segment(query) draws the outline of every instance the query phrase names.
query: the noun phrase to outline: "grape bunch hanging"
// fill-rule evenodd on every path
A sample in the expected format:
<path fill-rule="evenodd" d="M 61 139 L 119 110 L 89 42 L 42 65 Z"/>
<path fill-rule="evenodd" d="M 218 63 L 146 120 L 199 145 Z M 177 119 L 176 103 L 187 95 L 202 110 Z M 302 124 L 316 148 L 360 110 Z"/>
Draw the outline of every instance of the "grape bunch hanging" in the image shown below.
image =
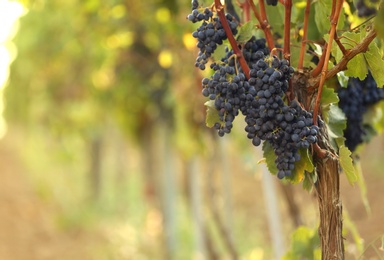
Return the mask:
<path fill-rule="evenodd" d="M 202 79 L 202 94 L 214 103 L 214 107 L 217 111 L 220 120 L 213 125 L 220 137 L 230 133 L 235 119 L 240 113 L 245 116 L 247 138 L 252 140 L 253 146 L 259 146 L 263 141 L 269 143 L 273 148 L 276 158 L 275 163 L 278 170 L 277 176 L 281 179 L 292 175 L 295 165 L 300 159 L 299 149 L 308 149 L 310 145 L 317 142 L 318 126 L 313 124 L 313 115 L 301 107 L 300 103 L 295 100 L 286 103 L 285 93 L 288 89 L 290 79 L 294 71 L 288 61 L 271 54 L 266 45 L 266 40 L 253 37 L 243 44 L 239 45 L 243 56 L 250 70 L 248 76 L 243 70 L 233 50 L 226 48 L 226 55 L 219 61 L 212 59 L 212 55 L 218 46 L 227 38 L 222 23 L 214 11 L 208 8 L 201 8 L 196 0 L 192 0 L 192 13 L 187 16 L 188 20 L 194 23 L 201 22 L 201 26 L 191 34 L 197 41 L 199 51 L 195 66 L 202 70 L 206 69 L 206 65 L 211 61 L 210 67 L 214 72 L 212 77 Z M 226 13 L 225 17 L 233 35 L 237 34 L 238 21 L 231 15 Z"/>
<path fill-rule="evenodd" d="M 347 126 L 344 132 L 346 146 L 353 152 L 359 144 L 363 143 L 367 136 L 366 128 L 363 124 L 363 116 L 369 107 L 384 99 L 384 89 L 378 87 L 371 73 L 368 73 L 367 77 L 363 80 L 356 78 L 350 78 L 346 88 L 340 88 L 338 92 L 339 100 L 340 98 L 339 106 L 347 117 Z"/>

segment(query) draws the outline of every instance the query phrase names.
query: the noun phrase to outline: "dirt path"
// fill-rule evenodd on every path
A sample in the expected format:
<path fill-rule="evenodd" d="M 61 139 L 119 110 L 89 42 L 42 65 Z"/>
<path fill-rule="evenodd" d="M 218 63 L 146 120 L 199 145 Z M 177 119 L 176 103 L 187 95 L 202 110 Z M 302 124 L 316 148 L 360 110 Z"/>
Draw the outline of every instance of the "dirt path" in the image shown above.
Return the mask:
<path fill-rule="evenodd" d="M 94 259 L 95 253 L 94 247 L 97 239 L 93 235 L 83 231 L 66 231 L 60 230 L 54 225 L 55 213 L 52 207 L 39 199 L 32 189 L 26 178 L 23 174 L 25 170 L 17 153 L 12 149 L 12 145 L 6 136 L 0 143 L 0 234 L 0 259 L 24 260 L 67 259 L 75 260 L 80 259 Z"/>

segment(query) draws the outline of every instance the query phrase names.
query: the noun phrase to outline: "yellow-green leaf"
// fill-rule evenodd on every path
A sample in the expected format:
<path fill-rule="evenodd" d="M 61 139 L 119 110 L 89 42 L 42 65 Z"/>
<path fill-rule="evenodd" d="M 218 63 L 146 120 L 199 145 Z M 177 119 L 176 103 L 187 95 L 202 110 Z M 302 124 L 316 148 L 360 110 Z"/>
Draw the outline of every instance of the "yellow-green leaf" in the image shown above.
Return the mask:
<path fill-rule="evenodd" d="M 220 118 L 218 114 L 218 112 L 214 105 L 214 101 L 212 100 L 206 101 L 204 105 L 207 106 L 206 122 L 206 126 L 212 128 L 215 124 L 216 123 L 221 123 Z"/>
<path fill-rule="evenodd" d="M 353 161 L 351 157 L 351 151 L 345 146 L 341 146 L 339 150 L 340 162 L 340 164 L 350 184 L 352 185 L 357 181 L 357 177 L 354 165 L 353 166 Z"/>

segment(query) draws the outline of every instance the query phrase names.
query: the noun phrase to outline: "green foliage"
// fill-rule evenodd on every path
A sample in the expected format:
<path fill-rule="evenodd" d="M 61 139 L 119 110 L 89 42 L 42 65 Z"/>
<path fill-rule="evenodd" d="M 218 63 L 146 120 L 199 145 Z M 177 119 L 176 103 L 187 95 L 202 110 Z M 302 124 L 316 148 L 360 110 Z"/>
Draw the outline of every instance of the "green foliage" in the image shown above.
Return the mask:
<path fill-rule="evenodd" d="M 350 184 L 352 185 L 357 181 L 357 177 L 351 156 L 352 153 L 351 152 L 346 146 L 341 146 L 339 149 L 340 164 Z"/>
<path fill-rule="evenodd" d="M 275 163 L 276 158 L 277 158 L 274 152 L 272 145 L 268 142 L 265 142 L 264 140 L 262 148 L 263 152 L 263 157 L 265 158 L 265 162 L 270 173 L 274 175 L 278 174 L 278 170 Z"/>
<path fill-rule="evenodd" d="M 295 168 L 293 171 L 292 176 L 286 177 L 291 183 L 295 184 L 300 182 L 304 179 L 305 175 L 305 173 L 312 173 L 314 170 L 314 166 L 310 155 L 308 149 L 300 149 L 299 152 L 301 159 L 297 162 L 295 162 Z"/>
<path fill-rule="evenodd" d="M 362 80 L 365 78 L 368 72 L 368 68 L 367 68 L 365 59 L 363 54 L 359 54 L 349 61 L 347 66 L 347 70 L 344 71 L 345 76 L 354 77 L 356 77 Z M 361 30 L 357 33 L 351 32 L 344 32 L 341 36 L 340 42 L 345 46 L 348 46 L 348 48 L 354 46 L 360 42 L 365 35 L 365 30 Z M 341 50 L 337 46 L 335 55 L 337 61 L 340 61 L 344 55 Z"/>
<path fill-rule="evenodd" d="M 337 105 L 339 99 L 336 92 L 330 88 L 324 87 L 323 89 L 321 101 L 324 121 L 327 123 L 328 132 L 331 138 L 335 139 L 343 137 L 343 131 L 346 127 L 346 118 L 344 114 L 341 109 Z"/>
<path fill-rule="evenodd" d="M 251 39 L 254 34 L 255 28 L 254 23 L 251 21 L 245 23 L 240 27 L 237 38 L 237 42 L 242 43 L 244 43 Z"/>
<path fill-rule="evenodd" d="M 301 182 L 304 178 L 306 172 L 310 172 L 310 173 L 314 171 L 314 166 L 310 156 L 309 155 L 308 149 L 299 149 L 299 153 L 302 159 L 295 163 L 295 168 L 292 172 L 292 175 L 285 178 L 294 184 Z M 270 173 L 276 175 L 278 172 L 275 161 L 277 157 L 274 152 L 272 145 L 268 142 L 264 140 L 262 148 L 265 160 L 262 160 L 262 162 L 265 162 Z"/>
<path fill-rule="evenodd" d="M 283 256 L 282 260 L 288 260 L 307 259 L 320 260 L 321 258 L 320 242 L 318 234 L 316 229 L 309 229 L 308 227 L 300 226 L 293 233 L 291 237 L 291 245 L 289 251 Z"/>
<path fill-rule="evenodd" d="M 383 54 L 379 49 L 376 43 L 377 42 L 372 42 L 369 46 L 368 52 L 364 53 L 365 60 L 366 59 L 372 75 L 376 82 L 379 87 L 383 87 L 384 85 L 384 75 L 383 71 L 384 65 Z"/>
<path fill-rule="evenodd" d="M 205 105 L 207 107 L 206 124 L 206 125 L 211 128 L 216 124 L 214 123 L 218 123 L 222 124 L 222 123 L 218 114 L 218 112 L 214 104 L 214 100 L 210 100 L 206 102 Z"/>

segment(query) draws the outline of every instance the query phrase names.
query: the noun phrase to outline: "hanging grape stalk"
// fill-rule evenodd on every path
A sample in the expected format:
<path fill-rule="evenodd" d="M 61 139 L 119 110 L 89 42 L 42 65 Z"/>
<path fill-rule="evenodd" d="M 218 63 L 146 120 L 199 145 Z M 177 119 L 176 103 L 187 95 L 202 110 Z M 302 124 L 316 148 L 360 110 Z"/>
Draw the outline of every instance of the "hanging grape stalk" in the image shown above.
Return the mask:
<path fill-rule="evenodd" d="M 186 19 L 198 25 L 192 35 L 197 41 L 198 54 L 195 65 L 206 76 L 202 81 L 202 93 L 207 99 L 207 125 L 213 127 L 221 138 L 232 131 L 235 118 L 239 116 L 246 124 L 244 133 L 254 146 L 262 145 L 267 165 L 271 173 L 281 179 L 285 178 L 293 183 L 304 182 L 306 188 L 314 187 L 318 196 L 320 220 L 319 233 L 321 239 L 323 259 L 344 259 L 344 247 L 342 233 L 342 204 L 339 196 L 339 174 L 341 167 L 351 182 L 355 179 L 355 175 L 351 153 L 368 138 L 363 123 L 364 112 L 384 98 L 384 63 L 377 34 L 384 30 L 377 26 L 384 15 L 378 12 L 376 19 L 369 18 L 361 24 L 361 17 L 375 14 L 379 3 L 366 5 L 362 0 L 355 4 L 343 0 L 307 1 L 305 7 L 292 6 L 292 0 L 266 0 L 237 2 L 238 6 L 234 9 L 232 1 L 226 1 L 228 8 L 219 0 L 203 5 L 193 0 L 191 12 Z M 350 12 L 346 12 L 344 7 L 348 5 Z M 292 12 L 304 14 L 292 16 Z"/>

